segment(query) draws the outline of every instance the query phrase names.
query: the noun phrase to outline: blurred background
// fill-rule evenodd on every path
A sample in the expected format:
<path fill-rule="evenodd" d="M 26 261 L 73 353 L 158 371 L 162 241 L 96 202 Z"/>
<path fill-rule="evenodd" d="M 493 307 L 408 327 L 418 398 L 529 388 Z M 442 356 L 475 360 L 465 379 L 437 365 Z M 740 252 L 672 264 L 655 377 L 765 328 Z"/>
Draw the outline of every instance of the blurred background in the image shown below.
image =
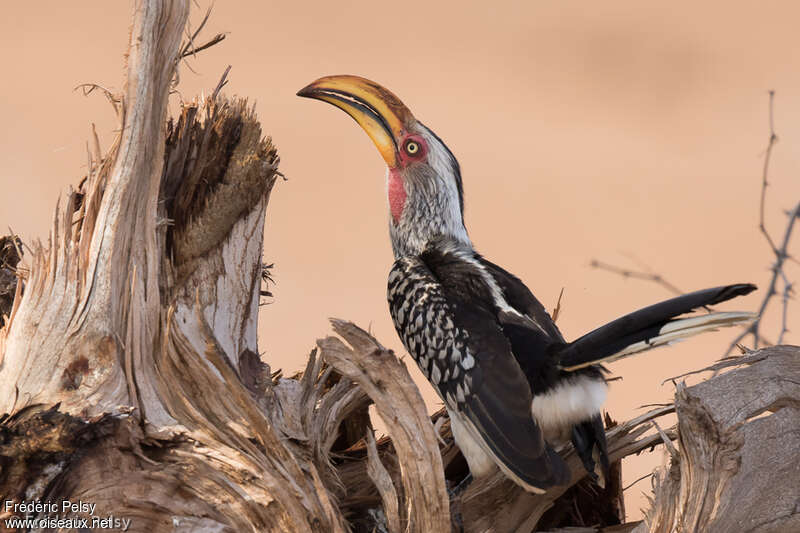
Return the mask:
<path fill-rule="evenodd" d="M 775 129 L 780 139 L 772 155 L 765 224 L 778 240 L 787 222 L 784 211 L 800 200 L 800 43 L 796 29 L 800 5 L 789 0 L 764 3 L 675 1 L 658 7 L 633 0 L 597 2 L 430 2 L 413 0 L 385 5 L 367 1 L 267 2 L 252 0 L 217 4 L 199 43 L 217 32 L 228 32 L 224 42 L 185 61 L 170 111 L 176 115 L 182 101 L 212 91 L 227 64 L 233 66 L 226 91 L 249 97 L 278 148 L 287 181 L 276 184 L 267 213 L 265 260 L 275 263 L 271 303 L 260 310 L 260 349 L 272 369 L 301 370 L 316 339 L 330 333 L 327 317 L 344 317 L 370 329 L 382 343 L 404 354 L 390 320 L 385 300 L 386 278 L 392 259 L 388 238 L 383 160 L 355 122 L 330 106 L 296 97 L 294 92 L 321 75 L 350 73 L 369 77 L 390 88 L 447 143 L 461 163 L 465 187 L 467 228 L 480 252 L 522 278 L 550 311 L 564 288 L 559 326 L 569 340 L 622 314 L 672 296 L 664 287 L 591 268 L 592 259 L 636 270 L 651 269 L 685 291 L 736 282 L 755 282 L 761 290 L 721 308 L 754 311 L 763 297 L 773 257 L 757 226 L 763 155 L 769 135 L 768 90 L 775 89 Z M 58 194 L 83 176 L 91 123 L 95 123 L 104 150 L 115 136 L 116 120 L 111 107 L 100 93 L 85 97 L 73 87 L 90 82 L 120 90 L 132 7 L 126 2 L 80 1 L 7 4 L 0 26 L 3 81 L 0 85 L 0 228 L 20 233 L 25 241 L 46 240 Z M 639 405 L 669 400 L 675 388 L 663 379 L 706 365 L 721 357 L 737 331 L 729 329 L 610 365 L 615 377 L 607 406 L 614 419 L 625 420 L 641 412 Z M 627 460 L 624 472 L 626 485 L 662 462 L 662 451 Z M 646 479 L 627 490 L 629 519 L 638 517 L 651 487 Z M 764 323 L 767 339 L 778 338 L 780 302 L 775 301 Z M 433 412 L 441 403 L 415 367 L 411 369 Z M 201 21 L 208 3 L 193 4 L 193 28 Z M 789 316 L 790 327 L 797 324 L 800 308 L 796 303 Z M 787 272 L 798 282 L 800 268 L 793 262 Z"/>

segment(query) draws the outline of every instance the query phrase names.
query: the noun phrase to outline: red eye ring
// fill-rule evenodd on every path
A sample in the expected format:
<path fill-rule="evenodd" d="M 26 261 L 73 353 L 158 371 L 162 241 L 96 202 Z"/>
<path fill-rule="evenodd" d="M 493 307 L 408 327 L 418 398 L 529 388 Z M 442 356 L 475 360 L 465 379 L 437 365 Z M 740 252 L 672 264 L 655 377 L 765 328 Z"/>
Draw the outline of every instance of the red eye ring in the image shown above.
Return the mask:
<path fill-rule="evenodd" d="M 416 160 L 422 158 L 427 153 L 427 146 L 424 140 L 417 135 L 406 138 L 403 144 L 403 154 L 407 159 Z"/>

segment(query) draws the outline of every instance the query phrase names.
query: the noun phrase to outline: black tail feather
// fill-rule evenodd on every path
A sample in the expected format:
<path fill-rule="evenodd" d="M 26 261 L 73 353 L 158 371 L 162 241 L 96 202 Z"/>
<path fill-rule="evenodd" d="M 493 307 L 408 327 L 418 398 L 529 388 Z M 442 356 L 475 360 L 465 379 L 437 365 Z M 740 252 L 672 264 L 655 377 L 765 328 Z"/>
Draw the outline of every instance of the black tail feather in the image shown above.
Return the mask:
<path fill-rule="evenodd" d="M 657 336 L 663 327 L 682 315 L 700 307 L 717 304 L 754 291 L 757 287 L 752 284 L 733 284 L 694 292 L 652 305 L 624 316 L 596 329 L 568 344 L 561 346 L 558 352 L 563 368 L 575 367 L 593 362 L 599 362 L 609 358 L 632 344 L 649 340 Z"/>

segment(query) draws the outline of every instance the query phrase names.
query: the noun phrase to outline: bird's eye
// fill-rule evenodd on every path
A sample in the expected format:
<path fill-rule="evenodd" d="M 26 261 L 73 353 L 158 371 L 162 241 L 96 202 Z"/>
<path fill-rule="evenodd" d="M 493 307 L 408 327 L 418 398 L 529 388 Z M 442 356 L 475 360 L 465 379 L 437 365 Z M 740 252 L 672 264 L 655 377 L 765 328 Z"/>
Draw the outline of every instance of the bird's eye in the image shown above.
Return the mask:
<path fill-rule="evenodd" d="M 406 144 L 405 149 L 407 153 L 408 154 L 413 156 L 414 155 L 418 154 L 420 150 L 420 147 L 418 143 L 413 141 L 411 141 Z"/>

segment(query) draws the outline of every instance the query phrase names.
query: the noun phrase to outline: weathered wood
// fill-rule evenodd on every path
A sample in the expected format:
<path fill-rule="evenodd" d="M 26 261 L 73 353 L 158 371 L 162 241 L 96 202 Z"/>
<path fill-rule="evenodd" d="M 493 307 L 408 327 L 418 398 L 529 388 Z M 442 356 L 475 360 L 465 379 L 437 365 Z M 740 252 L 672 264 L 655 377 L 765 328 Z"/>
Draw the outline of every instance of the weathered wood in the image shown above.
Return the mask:
<path fill-rule="evenodd" d="M 13 234 L 9 236 L 0 237 L 0 328 L 3 328 L 10 316 L 12 309 L 14 300 L 21 295 L 22 284 L 18 282 L 21 275 L 17 271 L 17 266 L 22 258 L 22 244 L 19 238 Z M 2 354 L 4 350 L 0 346 L 0 363 L 2 363 Z"/>
<path fill-rule="evenodd" d="M 183 104 L 179 118 L 167 122 L 166 103 L 176 72 L 189 2 L 174 0 L 138 0 L 131 35 L 124 94 L 112 96 L 121 121 L 120 134 L 103 157 L 96 142 L 86 178 L 58 204 L 48 245 L 34 244 L 24 263 L 16 237 L 0 240 L 0 502 L 85 500 L 97 505 L 99 515 L 131 519 L 128 531 L 244 531 L 531 532 L 536 530 L 573 531 L 798 531 L 800 492 L 800 350 L 789 346 L 769 349 L 713 365 L 712 370 L 730 370 L 694 387 L 679 386 L 675 402 L 608 429 L 609 455 L 615 466 L 604 491 L 587 479 L 582 464 L 569 445 L 559 451 L 573 473 L 569 484 L 540 495 L 528 494 L 497 472 L 454 492 L 468 472 L 443 410 L 430 417 L 404 363 L 358 326 L 334 320 L 335 336 L 320 340 L 303 373 L 286 378 L 261 361 L 255 335 L 261 282 L 267 272 L 261 258 L 265 212 L 278 174 L 278 155 L 246 101 L 220 95 L 221 83 L 205 101 Z M 645 523 L 617 524 L 624 515 L 619 467 L 621 458 L 678 438 L 671 467 L 658 475 L 653 505 Z M 391 435 L 375 442 L 368 410 L 373 403 Z M 660 430 L 653 421 L 675 411 L 679 426 Z M 0 520 L 22 514 L 1 509 Z"/>
<path fill-rule="evenodd" d="M 15 301 L 10 320 L 0 332 L 3 361 L 0 367 L 0 412 L 10 413 L 2 425 L 0 495 L 15 500 L 90 500 L 102 513 L 134 519 L 130 531 L 177 529 L 197 531 L 245 530 L 344 531 L 343 518 L 329 497 L 313 458 L 294 453 L 272 422 L 266 379 L 261 373 L 243 379 L 237 370 L 258 370 L 256 337 L 264 214 L 277 173 L 277 155 L 245 100 L 229 101 L 215 91 L 205 102 L 184 104 L 179 120 L 165 128 L 165 115 L 188 11 L 188 1 L 138 1 L 131 35 L 125 95 L 116 98 L 121 104 L 121 134 L 104 158 L 93 160 L 79 191 L 69 191 L 57 210 L 49 246 L 35 245 L 24 291 Z"/>
<path fill-rule="evenodd" d="M 391 477 L 381 461 L 377 449 L 374 437 L 370 431 L 367 434 L 368 456 L 367 463 L 367 472 L 370 478 L 380 493 L 381 497 L 384 515 L 389 533 L 400 533 L 402 530 L 400 517 L 397 491 L 394 485 Z"/>
<path fill-rule="evenodd" d="M 93 168 L 85 185 L 86 196 L 81 203 L 81 226 L 73 227 L 78 197 L 75 191 L 69 191 L 56 211 L 48 249 L 36 245 L 25 291 L 5 336 L 5 360 L 0 375 L 0 412 L 12 412 L 17 394 L 26 401 L 62 404 L 62 409 L 71 413 L 97 414 L 115 411 L 119 405 L 136 405 L 145 409 L 157 424 L 172 421 L 154 397 L 151 378 L 138 380 L 124 368 L 153 369 L 151 346 L 157 342 L 161 306 L 159 280 L 160 252 L 158 242 L 165 229 L 156 216 L 164 146 L 164 126 L 168 92 L 173 79 L 177 51 L 188 14 L 188 2 L 174 2 L 164 5 L 158 2 L 139 2 L 131 30 L 121 134 L 106 159 Z"/>
<path fill-rule="evenodd" d="M 800 377 L 800 351 L 790 347 L 780 347 L 761 351 L 743 358 L 727 360 L 710 369 L 718 370 L 737 365 L 755 364 L 777 356 L 784 361 L 769 367 L 744 367 L 740 371 L 720 375 L 689 389 L 681 389 L 676 398 L 680 405 L 685 391 L 703 390 L 713 394 L 714 401 L 709 408 L 712 412 L 719 410 L 724 417 L 762 416 L 753 421 L 763 424 L 764 413 L 777 409 L 787 417 L 794 417 L 800 393 L 796 388 Z M 531 531 L 549 506 L 559 504 L 565 489 L 559 488 L 542 495 L 529 495 L 498 475 L 476 481 L 462 495 L 458 507 L 461 511 L 462 525 L 466 531 Z M 765 489 L 747 494 L 747 498 L 756 502 L 766 515 L 778 519 L 775 531 L 790 531 L 779 527 L 794 527 L 797 511 L 789 511 L 800 496 L 800 485 L 794 471 L 800 452 L 800 443 L 790 438 L 798 432 L 785 424 L 785 434 L 777 427 L 785 422 L 780 416 L 773 419 L 776 425 L 762 434 L 781 435 L 789 441 L 775 440 L 776 445 L 783 448 L 780 454 L 773 454 L 783 462 L 777 465 L 769 453 L 761 458 L 761 463 L 753 463 L 754 470 L 767 481 L 773 472 L 788 469 L 781 478 L 786 484 L 778 495 Z M 611 429 L 608 434 L 610 453 L 613 461 L 660 444 L 664 438 L 675 439 L 678 433 L 675 427 L 658 433 L 649 421 L 674 411 L 674 406 L 664 406 Z M 458 454 L 452 455 L 452 439 L 446 422 L 438 428 L 445 444 L 440 446 L 446 470 L 459 460 Z M 725 449 L 714 432 L 708 435 L 696 427 L 686 432 L 716 453 L 723 453 Z M 365 476 L 358 463 L 345 463 L 339 471 L 346 485 L 358 485 Z M 571 450 L 561 451 L 574 471 L 573 484 L 583 476 L 580 463 Z M 358 496 L 360 506 L 381 505 L 377 492 L 366 493 L 362 490 Z M 761 433 L 748 434 L 753 443 L 751 455 L 759 457 Z M 681 507 L 657 502 L 652 512 L 661 513 Z M 458 481 L 465 471 L 458 469 L 447 475 L 450 481 Z M 781 501 L 785 506 L 783 519 L 780 512 L 773 513 Z M 621 526 L 620 531 L 632 530 L 637 524 Z M 384 453 L 390 453 L 388 441 L 383 441 Z M 687 476 L 694 480 L 699 474 L 693 470 Z M 683 531 L 704 531 L 705 524 L 693 529 Z M 636 531 L 649 531 L 644 524 Z M 762 385 L 761 380 L 769 381 L 770 387 Z M 733 526 L 726 522 L 719 530 Z M 730 424 L 741 424 L 741 420 L 735 419 Z M 721 472 L 721 465 L 710 472 Z M 681 491 L 673 487 L 672 492 L 677 495 Z M 605 532 L 607 527 L 591 529 Z M 678 410 L 679 417 L 684 416 L 684 411 Z M 736 397 L 737 401 L 731 402 L 730 397 Z M 671 525 L 661 530 L 670 531 Z"/>
<path fill-rule="evenodd" d="M 347 347 L 336 337 L 330 337 L 319 342 L 323 357 L 343 375 L 358 383 L 375 403 L 378 413 L 388 426 L 400 465 L 402 476 L 401 514 L 400 519 L 404 527 L 413 531 L 442 532 L 450 530 L 449 506 L 440 454 L 436 437 L 421 396 L 404 365 L 391 352 L 386 350 L 364 331 L 347 322 L 333 320 L 334 330 L 342 336 L 353 349 Z"/>
<path fill-rule="evenodd" d="M 764 349 L 733 361 L 741 366 L 692 387 L 678 386 L 675 403 L 678 416 L 678 452 L 672 459 L 671 465 L 657 475 L 654 500 L 644 522 L 635 532 L 705 532 L 756 531 L 760 533 L 800 531 L 800 347 L 780 346 Z"/>

